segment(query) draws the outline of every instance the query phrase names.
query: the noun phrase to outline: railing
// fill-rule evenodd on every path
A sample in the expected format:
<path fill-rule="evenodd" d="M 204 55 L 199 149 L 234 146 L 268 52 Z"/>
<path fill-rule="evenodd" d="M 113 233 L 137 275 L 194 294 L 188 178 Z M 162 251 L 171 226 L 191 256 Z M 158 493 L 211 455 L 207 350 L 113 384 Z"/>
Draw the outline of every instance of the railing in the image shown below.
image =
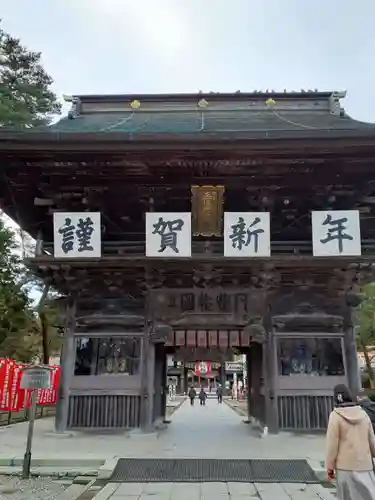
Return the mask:
<path fill-rule="evenodd" d="M 29 409 L 23 409 L 18 412 L 4 411 L 6 412 L 0 412 L 0 426 L 5 426 L 28 421 L 29 417 Z M 38 406 L 36 412 L 35 418 L 38 419 L 42 418 L 47 417 L 55 416 L 56 412 L 56 408 L 55 405 L 49 405 L 47 406 Z"/>
<path fill-rule="evenodd" d="M 129 239 L 121 241 L 106 241 L 102 242 L 102 256 L 140 256 L 145 255 L 145 241 L 129 238 L 133 235 L 128 235 Z M 313 256 L 312 241 L 271 241 L 271 255 L 275 256 L 292 255 Z M 223 240 L 210 240 L 200 241 L 192 240 L 192 255 L 224 255 L 224 245 Z M 37 249 L 36 256 L 47 255 L 53 256 L 53 243 L 44 241 L 43 245 L 38 244 Z M 366 240 L 362 242 L 362 255 L 375 255 L 375 240 Z"/>
<path fill-rule="evenodd" d="M 140 396 L 134 395 L 77 395 L 69 397 L 68 428 L 73 429 L 77 428 L 98 429 L 131 428 L 139 427 L 140 423 Z"/>
<path fill-rule="evenodd" d="M 333 396 L 286 395 L 278 397 L 278 421 L 280 430 L 301 431 L 321 431 L 326 430 L 328 422 L 329 415 L 333 408 Z"/>

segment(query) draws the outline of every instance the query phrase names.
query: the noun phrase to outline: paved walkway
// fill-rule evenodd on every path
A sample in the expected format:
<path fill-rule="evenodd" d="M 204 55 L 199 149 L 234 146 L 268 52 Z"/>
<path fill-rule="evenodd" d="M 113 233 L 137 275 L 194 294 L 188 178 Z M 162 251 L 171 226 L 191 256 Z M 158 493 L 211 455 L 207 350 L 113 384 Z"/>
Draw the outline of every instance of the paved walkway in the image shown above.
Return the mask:
<path fill-rule="evenodd" d="M 259 431 L 243 423 L 243 419 L 225 404 L 219 405 L 215 399 L 209 399 L 205 408 L 196 404 L 192 409 L 187 401 L 172 415 L 172 423 L 163 432 L 146 435 L 138 431 L 124 432 L 106 432 L 98 433 L 86 432 L 69 432 L 63 435 L 55 435 L 54 430 L 54 420 L 49 418 L 36 421 L 35 426 L 33 446 L 33 459 L 77 461 L 81 459 L 98 459 L 107 460 L 115 457 L 196 458 L 307 458 L 318 463 L 324 458 L 324 436 L 301 436 L 285 433 L 274 436 L 270 435 L 263 439 L 259 438 Z M 8 458 L 20 458 L 24 456 L 28 424 L 21 424 L 0 428 L 0 460 Z"/>
<path fill-rule="evenodd" d="M 260 430 L 244 423 L 242 418 L 225 403 L 219 405 L 215 399 L 209 399 L 204 407 L 196 403 L 192 408 L 187 400 L 176 413 L 172 416 L 172 422 L 147 453 L 146 457 L 173 458 L 273 458 L 307 458 L 314 461 L 321 461 L 324 456 L 324 437 L 315 435 L 307 436 L 302 436 L 285 433 L 277 435 L 270 435 L 263 439 L 260 436 Z"/>
<path fill-rule="evenodd" d="M 298 437 L 290 435 L 269 436 L 263 439 L 259 438 L 259 430 L 253 430 L 250 425 L 243 424 L 243 419 L 224 403 L 219 405 L 216 400 L 208 400 L 206 407 L 195 404 L 192 408 L 189 402 L 185 402 L 173 416 L 172 423 L 154 444 L 145 457 L 198 458 L 323 458 L 323 439 L 319 437 Z M 108 484 L 94 500 L 256 500 L 333 500 L 333 492 L 318 485 L 292 484 L 211 483 L 195 484 L 191 483 L 127 484 Z M 126 452 L 122 457 L 129 456 Z"/>
<path fill-rule="evenodd" d="M 62 434 L 56 434 L 54 430 L 54 418 L 43 418 L 35 421 L 32 454 L 33 460 L 57 462 L 58 460 L 78 464 L 87 460 L 98 460 L 103 462 L 116 456 L 122 456 L 123 453 L 127 453 L 131 456 L 141 457 L 151 449 L 158 438 L 157 432 L 151 435 L 145 435 L 136 430 L 129 431 L 119 430 L 77 432 L 68 431 Z M 9 460 L 20 459 L 24 457 L 28 427 L 28 421 L 12 425 L 0 427 L 0 464 L 2 465 Z M 178 396 L 173 401 L 167 401 L 167 417 L 169 417 L 185 398 Z"/>
<path fill-rule="evenodd" d="M 274 436 L 270 435 L 262 439 L 259 430 L 243 423 L 243 418 L 225 404 L 219 405 L 215 399 L 209 399 L 205 407 L 200 407 L 197 400 L 193 408 L 187 400 L 172 416 L 172 423 L 163 431 L 145 435 L 138 431 L 124 432 L 81 432 L 75 432 L 58 435 L 54 433 L 54 419 L 45 419 L 36 421 L 33 448 L 33 460 L 55 465 L 61 461 L 68 463 L 73 467 L 73 463 L 88 459 L 114 459 L 122 457 L 157 458 L 302 458 L 310 460 L 312 466 L 317 467 L 324 456 L 324 436 L 300 436 L 284 433 Z M 333 500 L 331 492 L 320 487 L 301 485 L 219 483 L 185 484 L 180 483 L 172 484 L 124 484 L 118 485 L 108 484 L 94 500 L 220 500 L 247 500 L 258 498 L 265 500 Z M 27 432 L 27 423 L 0 428 L 0 464 L 10 457 L 21 459 L 24 455 Z"/>
<path fill-rule="evenodd" d="M 131 484 L 109 485 L 100 492 L 93 500 L 215 500 L 334 500 L 334 494 L 318 485 L 274 484 L 219 483 L 204 483 L 200 484 L 192 483 L 177 483 L 173 484 L 167 483 L 153 484 Z"/>

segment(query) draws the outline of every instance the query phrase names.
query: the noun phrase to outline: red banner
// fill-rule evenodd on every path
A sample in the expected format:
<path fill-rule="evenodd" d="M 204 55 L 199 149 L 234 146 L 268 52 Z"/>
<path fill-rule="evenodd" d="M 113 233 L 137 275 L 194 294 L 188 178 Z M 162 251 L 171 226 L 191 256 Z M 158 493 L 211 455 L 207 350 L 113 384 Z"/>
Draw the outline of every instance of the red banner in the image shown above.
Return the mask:
<path fill-rule="evenodd" d="M 57 398 L 57 393 L 60 374 L 60 366 L 48 366 L 51 370 L 50 377 L 50 389 L 44 389 L 38 390 L 37 400 L 37 404 L 42 405 L 51 405 L 56 404 Z"/>
<path fill-rule="evenodd" d="M 10 411 L 17 412 L 24 408 L 29 408 L 31 400 L 31 392 L 21 389 L 21 385 L 22 369 L 27 365 L 4 358 L 0 358 L 0 411 Z M 50 389 L 39 389 L 37 392 L 37 405 L 52 405 L 56 404 L 57 398 L 57 393 L 60 375 L 60 366 L 56 365 L 52 365 L 48 367 L 52 370 L 50 374 L 51 384 Z"/>
<path fill-rule="evenodd" d="M 11 406 L 10 410 L 16 412 L 20 411 L 24 406 L 25 395 L 25 391 L 21 390 L 20 386 L 22 374 L 22 368 L 25 366 L 21 364 L 15 364 L 13 373 L 11 389 Z"/>
<path fill-rule="evenodd" d="M 0 406 L 0 410 L 7 411 L 11 411 L 12 401 L 13 378 L 14 374 L 15 362 L 11 360 L 7 359 L 1 359 L 2 368 L 0 374 L 2 378 L 0 381 L 0 391 L 1 395 Z"/>
<path fill-rule="evenodd" d="M 4 395 L 5 381 L 7 372 L 7 368 L 8 360 L 4 359 L 0 359 L 0 406 L 1 408 L 4 404 Z"/>

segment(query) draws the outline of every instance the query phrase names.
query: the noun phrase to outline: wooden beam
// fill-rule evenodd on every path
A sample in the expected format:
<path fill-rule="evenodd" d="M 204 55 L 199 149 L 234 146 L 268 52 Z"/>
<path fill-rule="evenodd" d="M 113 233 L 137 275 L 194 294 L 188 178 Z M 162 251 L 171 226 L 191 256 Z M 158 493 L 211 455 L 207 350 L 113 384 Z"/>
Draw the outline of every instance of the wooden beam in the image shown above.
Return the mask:
<path fill-rule="evenodd" d="M 255 268 L 261 265 L 269 265 L 283 267 L 290 267 L 299 266 L 311 268 L 321 268 L 344 267 L 349 265 L 372 264 L 374 259 L 374 255 L 365 255 L 353 257 L 314 257 L 311 255 L 280 255 L 269 258 L 257 258 L 256 261 L 248 258 L 242 258 L 230 259 L 226 258 L 221 255 L 211 255 L 203 254 L 190 257 L 180 257 L 174 260 L 170 259 L 167 260 L 147 257 L 144 255 L 129 255 L 107 256 L 97 259 L 55 259 L 49 256 L 30 258 L 25 259 L 25 264 L 31 268 L 73 268 L 85 268 L 100 267 L 110 269 L 121 269 L 125 267 L 131 267 L 135 265 L 152 267 L 161 269 L 166 268 L 173 269 L 174 267 L 178 270 L 183 263 L 188 263 L 188 266 L 199 264 L 211 264 L 220 265 L 224 267 L 231 268 L 240 266 L 245 269 Z"/>

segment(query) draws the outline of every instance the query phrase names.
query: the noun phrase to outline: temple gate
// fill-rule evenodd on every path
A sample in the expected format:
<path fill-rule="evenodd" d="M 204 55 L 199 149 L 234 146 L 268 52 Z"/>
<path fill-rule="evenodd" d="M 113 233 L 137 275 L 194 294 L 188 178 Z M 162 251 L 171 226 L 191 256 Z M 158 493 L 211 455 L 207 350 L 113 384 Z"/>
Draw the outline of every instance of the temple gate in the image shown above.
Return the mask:
<path fill-rule="evenodd" d="M 325 429 L 332 402 L 332 388 L 338 383 L 347 383 L 355 393 L 358 389 L 358 371 L 351 311 L 360 301 L 359 286 L 371 278 L 375 252 L 374 225 L 375 188 L 373 178 L 375 126 L 351 120 L 340 106 L 341 93 L 311 91 L 299 93 L 259 93 L 120 96 L 79 96 L 72 98 L 70 115 L 48 128 L 37 128 L 24 133 L 0 131 L 0 201 L 2 209 L 37 240 L 36 254 L 25 262 L 39 277 L 60 293 L 64 339 L 61 357 L 62 373 L 55 429 L 89 428 L 94 429 L 141 427 L 148 430 L 165 417 L 167 354 L 187 362 L 196 362 L 203 353 L 221 368 L 230 359 L 232 350 L 247 355 L 248 411 L 274 432 L 285 429 L 305 431 Z"/>

